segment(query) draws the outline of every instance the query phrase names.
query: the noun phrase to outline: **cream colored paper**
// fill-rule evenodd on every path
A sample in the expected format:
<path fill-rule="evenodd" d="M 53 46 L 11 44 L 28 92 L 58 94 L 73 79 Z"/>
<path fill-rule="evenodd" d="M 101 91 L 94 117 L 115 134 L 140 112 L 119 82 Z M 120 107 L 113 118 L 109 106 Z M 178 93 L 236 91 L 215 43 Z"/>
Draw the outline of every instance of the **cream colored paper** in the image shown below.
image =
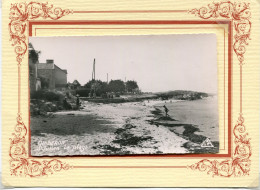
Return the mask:
<path fill-rule="evenodd" d="M 240 4 L 232 2 L 228 3 L 213 4 L 213 2 L 193 1 L 144 1 L 82 1 L 78 0 L 73 2 L 55 1 L 48 1 L 48 4 L 26 1 L 26 4 L 14 4 L 21 1 L 3 1 L 3 30 L 2 97 L 2 140 L 3 173 L 2 181 L 5 186 L 39 186 L 94 187 L 236 187 L 252 187 L 258 185 L 258 174 L 259 94 L 259 2 L 253 1 L 248 5 L 246 1 Z M 28 36 L 60 36 L 111 35 L 182 34 L 186 33 L 213 33 L 217 34 L 218 66 L 219 125 L 220 145 L 220 154 L 227 155 L 223 157 L 104 157 L 81 157 L 33 158 L 28 157 L 28 145 L 29 135 L 24 133 L 29 130 L 28 97 L 28 55 L 26 50 L 23 56 L 19 56 L 28 44 Z M 231 79 L 232 88 L 231 92 L 232 106 L 231 115 L 229 115 L 228 109 L 229 89 L 228 91 L 229 69 L 228 62 L 231 55 Z M 231 141 L 232 146 L 230 154 L 228 157 L 228 121 L 229 117 L 231 121 Z M 201 7 L 205 7 L 209 10 L 216 11 L 216 16 L 209 14 L 211 18 L 201 18 L 205 12 Z M 232 55 L 228 53 L 229 48 L 228 44 L 230 31 L 227 22 L 232 23 L 231 49 Z M 194 15 L 196 8 L 201 10 Z M 236 47 L 241 43 L 242 47 Z M 196 165 L 201 162 L 205 164 Z M 207 7 L 211 3 L 211 8 Z M 237 129 L 236 124 L 240 124 Z M 233 130 L 238 136 L 234 135 Z M 248 39 L 246 34 L 250 35 Z"/>

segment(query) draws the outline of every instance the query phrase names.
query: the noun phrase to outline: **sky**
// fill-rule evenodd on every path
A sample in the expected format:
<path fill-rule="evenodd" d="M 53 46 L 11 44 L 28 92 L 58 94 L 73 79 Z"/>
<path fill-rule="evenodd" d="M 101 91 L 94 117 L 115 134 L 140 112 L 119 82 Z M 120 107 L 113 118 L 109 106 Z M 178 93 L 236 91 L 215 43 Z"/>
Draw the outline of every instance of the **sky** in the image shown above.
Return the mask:
<path fill-rule="evenodd" d="M 93 60 L 96 59 L 96 78 L 107 82 L 107 73 L 109 81 L 119 79 L 124 80 L 136 80 L 142 92 L 160 92 L 174 90 L 189 90 L 212 93 L 217 93 L 217 40 L 215 34 L 176 34 L 172 35 L 144 35 L 122 36 L 86 36 L 64 37 L 30 37 L 29 41 L 31 42 L 35 50 L 41 51 L 39 58 L 40 63 L 45 63 L 47 59 L 53 59 L 55 64 L 62 69 L 67 69 L 68 73 L 68 82 L 72 82 L 76 79 L 83 85 L 87 83 L 92 77 Z"/>

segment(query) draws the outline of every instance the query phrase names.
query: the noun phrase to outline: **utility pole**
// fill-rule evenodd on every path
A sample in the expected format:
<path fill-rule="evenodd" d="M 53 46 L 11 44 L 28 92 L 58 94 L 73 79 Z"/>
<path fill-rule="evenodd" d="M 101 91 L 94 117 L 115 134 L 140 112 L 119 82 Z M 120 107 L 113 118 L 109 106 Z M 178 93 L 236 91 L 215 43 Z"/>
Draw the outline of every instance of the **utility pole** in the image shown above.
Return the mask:
<path fill-rule="evenodd" d="M 92 78 L 92 82 L 94 79 L 94 89 L 92 90 L 94 90 L 93 94 L 93 98 L 96 98 L 96 88 L 95 84 L 96 86 L 95 81 L 95 57 L 94 59 L 93 65 Z"/>
<path fill-rule="evenodd" d="M 108 83 L 108 72 L 107 74 L 107 85 Z"/>
<path fill-rule="evenodd" d="M 93 70 L 93 75 L 95 81 L 95 59 L 94 57 Z"/>
<path fill-rule="evenodd" d="M 127 92 L 126 81 L 126 76 L 125 79 L 125 92 Z"/>

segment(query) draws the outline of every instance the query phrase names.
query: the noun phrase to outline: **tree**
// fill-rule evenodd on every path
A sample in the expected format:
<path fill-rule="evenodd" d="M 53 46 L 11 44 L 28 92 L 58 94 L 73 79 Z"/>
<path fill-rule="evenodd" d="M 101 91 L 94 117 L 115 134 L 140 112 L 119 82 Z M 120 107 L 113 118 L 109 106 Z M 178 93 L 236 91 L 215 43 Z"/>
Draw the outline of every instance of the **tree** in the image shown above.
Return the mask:
<path fill-rule="evenodd" d="M 95 80 L 91 80 L 87 82 L 84 86 L 86 88 L 91 89 L 92 84 L 96 81 Z"/>
<path fill-rule="evenodd" d="M 110 91 L 113 92 L 124 92 L 125 90 L 125 85 L 123 81 L 121 80 L 111 80 L 108 85 Z"/>
<path fill-rule="evenodd" d="M 100 94 L 98 93 L 100 90 L 102 86 L 101 85 L 102 82 L 100 81 L 94 81 L 91 86 L 91 91 L 95 92 L 97 96 Z"/>
<path fill-rule="evenodd" d="M 90 80 L 89 82 L 84 85 L 84 88 L 89 90 L 91 92 L 89 93 L 94 93 L 95 92 L 97 96 L 101 96 L 103 94 L 107 94 L 105 93 L 109 91 L 108 86 L 106 82 L 102 82 L 101 80 Z"/>
<path fill-rule="evenodd" d="M 107 83 L 105 82 L 100 81 L 100 88 L 98 93 L 101 95 L 106 94 L 108 91 L 109 93 L 109 88 Z"/>
<path fill-rule="evenodd" d="M 137 82 L 135 81 L 130 80 L 126 82 L 126 90 L 129 92 L 133 92 L 133 90 L 139 88 Z"/>
<path fill-rule="evenodd" d="M 29 52 L 29 59 L 32 59 L 33 63 L 34 63 L 38 62 L 39 58 L 39 56 L 41 53 L 41 51 L 38 51 L 34 50 L 33 46 L 30 42 L 29 45 L 29 49 L 30 47 Z"/>

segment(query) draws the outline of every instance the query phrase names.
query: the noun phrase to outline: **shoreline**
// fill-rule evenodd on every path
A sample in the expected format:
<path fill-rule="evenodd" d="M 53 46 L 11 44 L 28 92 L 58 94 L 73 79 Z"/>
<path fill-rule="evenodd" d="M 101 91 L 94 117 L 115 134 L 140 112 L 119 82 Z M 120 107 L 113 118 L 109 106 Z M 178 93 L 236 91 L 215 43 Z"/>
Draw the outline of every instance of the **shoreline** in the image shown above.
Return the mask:
<path fill-rule="evenodd" d="M 189 141 L 191 141 L 183 144 L 183 148 L 184 147 L 191 153 L 218 153 L 219 151 L 219 142 L 214 141 L 210 142 L 212 143 L 214 147 L 203 147 L 202 149 L 201 145 L 207 138 L 206 136 L 197 134 L 195 133 L 200 131 L 200 130 L 197 125 L 183 123 L 170 117 L 167 117 L 163 115 L 161 110 L 155 107 L 155 110 L 151 113 L 155 116 L 154 119 L 147 120 L 150 124 L 155 125 L 160 125 L 169 128 L 170 131 L 183 138 Z"/>

